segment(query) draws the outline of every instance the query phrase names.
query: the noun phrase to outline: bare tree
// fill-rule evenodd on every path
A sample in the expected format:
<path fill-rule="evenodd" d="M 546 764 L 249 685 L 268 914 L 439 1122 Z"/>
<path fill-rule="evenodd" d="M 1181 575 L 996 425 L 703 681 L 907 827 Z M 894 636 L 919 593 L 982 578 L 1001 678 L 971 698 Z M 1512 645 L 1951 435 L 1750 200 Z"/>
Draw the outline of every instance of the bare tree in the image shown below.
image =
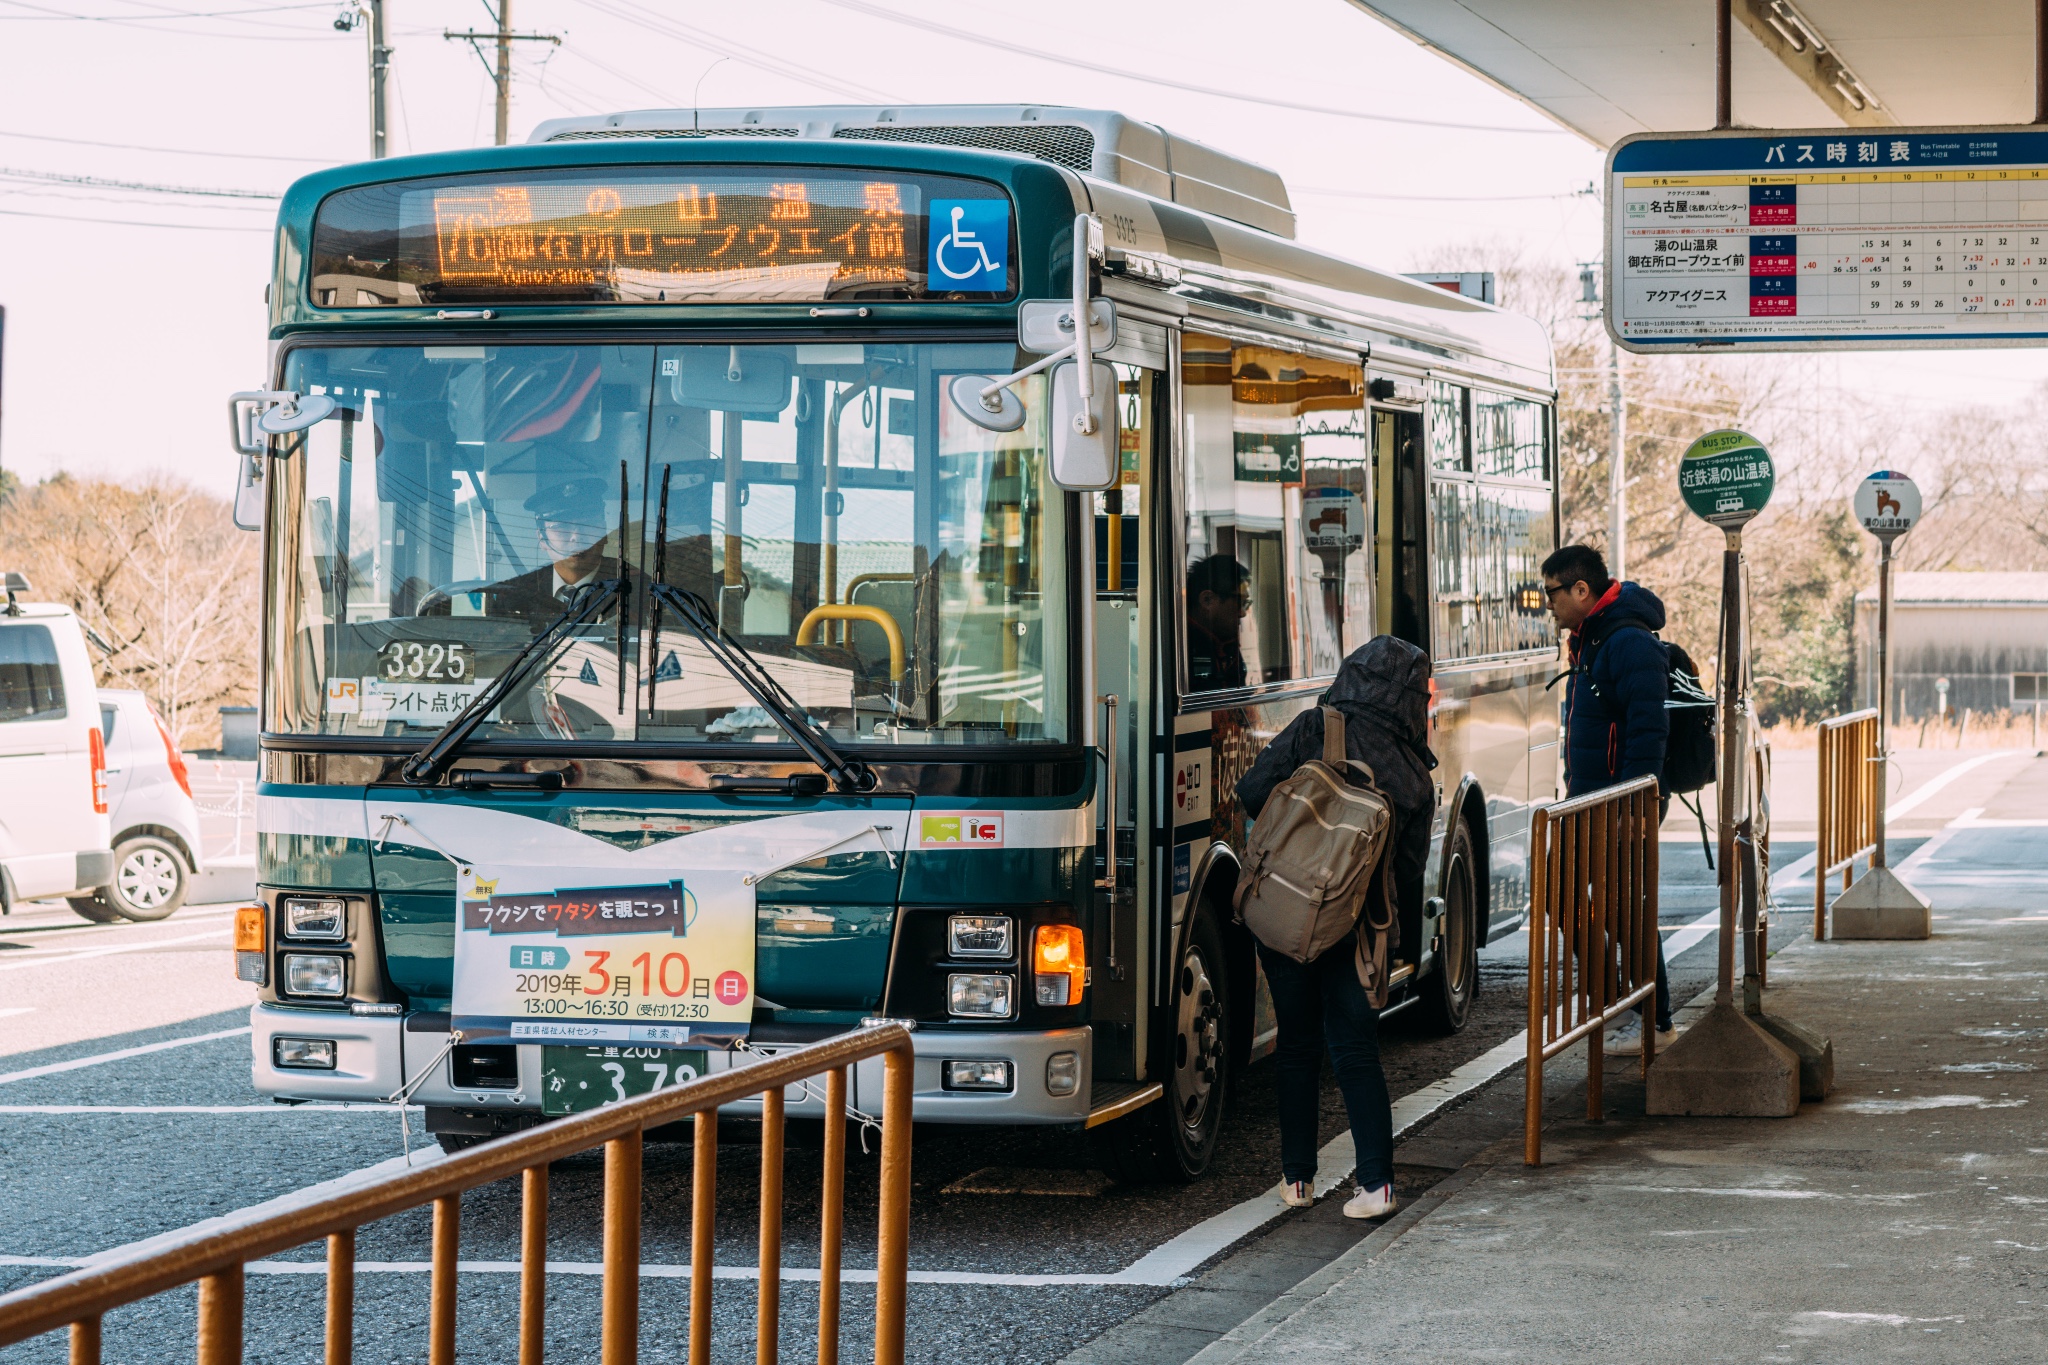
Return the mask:
<path fill-rule="evenodd" d="M 68 604 L 108 647 L 94 654 L 103 685 L 136 688 L 149 695 L 180 745 L 196 747 L 218 740 L 217 706 L 255 701 L 260 590 L 257 539 L 234 529 L 228 504 L 161 475 L 133 485 L 61 476 L 16 492 L 0 509 L 0 533 L 8 547 L 10 565 L 29 573 L 37 598 Z"/>

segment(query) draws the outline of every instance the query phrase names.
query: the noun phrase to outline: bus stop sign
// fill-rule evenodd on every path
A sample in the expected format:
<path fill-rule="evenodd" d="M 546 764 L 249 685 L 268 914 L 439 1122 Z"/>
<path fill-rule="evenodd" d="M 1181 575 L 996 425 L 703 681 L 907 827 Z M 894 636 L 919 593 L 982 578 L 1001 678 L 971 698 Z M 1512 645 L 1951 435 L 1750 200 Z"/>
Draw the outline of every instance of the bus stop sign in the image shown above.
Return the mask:
<path fill-rule="evenodd" d="M 1887 544 L 1912 529 L 1920 516 L 1922 505 L 1921 497 L 1913 480 L 1905 474 L 1893 471 L 1877 471 L 1861 482 L 1855 491 L 1853 503 L 1855 515 L 1865 530 Z"/>
<path fill-rule="evenodd" d="M 1686 449 L 1679 466 L 1680 493 L 1691 512 L 1709 523 L 1727 530 L 1737 529 L 1762 511 L 1773 493 L 1775 478 L 1773 462 L 1761 442 L 1746 432 L 1724 428 L 1699 437 Z"/>

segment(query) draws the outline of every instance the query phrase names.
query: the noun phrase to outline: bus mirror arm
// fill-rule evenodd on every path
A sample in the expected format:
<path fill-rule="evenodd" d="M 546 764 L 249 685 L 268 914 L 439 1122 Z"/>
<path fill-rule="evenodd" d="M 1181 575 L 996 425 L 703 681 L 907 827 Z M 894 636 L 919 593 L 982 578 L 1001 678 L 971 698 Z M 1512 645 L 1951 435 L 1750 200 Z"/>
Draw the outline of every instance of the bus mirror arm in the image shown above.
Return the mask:
<path fill-rule="evenodd" d="M 623 595 L 625 580 L 613 577 L 582 590 L 557 619 L 525 646 L 498 678 L 480 690 L 436 735 L 429 743 L 401 766 L 400 777 L 410 785 L 431 785 L 437 781 L 484 718 L 504 700 L 547 664 L 572 630 L 596 618 Z"/>
<path fill-rule="evenodd" d="M 777 723 L 810 761 L 822 770 L 841 792 L 862 793 L 874 790 L 877 779 L 866 762 L 841 755 L 803 710 L 743 646 L 719 627 L 710 606 L 694 592 L 656 581 L 646 587 L 658 619 L 664 609 L 674 613 L 715 659 Z"/>
<path fill-rule="evenodd" d="M 1074 339 L 1024 368 L 999 378 L 977 375 L 958 375 L 948 387 L 949 397 L 966 418 L 988 430 L 1007 432 L 1021 428 L 1025 414 L 1021 403 L 1009 390 L 1021 381 L 1068 359 L 1076 360 L 1080 402 L 1072 423 L 1078 435 L 1095 435 L 1101 426 L 1096 414 L 1093 354 L 1100 331 L 1103 346 L 1115 345 L 1116 313 L 1113 301 L 1092 299 L 1091 261 L 1100 254 L 1101 224 L 1090 214 L 1080 214 L 1074 222 L 1071 304 L 1057 317 L 1057 333 L 1072 335 Z M 1037 329 L 1026 315 L 1031 309 L 1052 306 L 1029 301 L 1020 307 L 1020 346 L 1035 351 Z"/>

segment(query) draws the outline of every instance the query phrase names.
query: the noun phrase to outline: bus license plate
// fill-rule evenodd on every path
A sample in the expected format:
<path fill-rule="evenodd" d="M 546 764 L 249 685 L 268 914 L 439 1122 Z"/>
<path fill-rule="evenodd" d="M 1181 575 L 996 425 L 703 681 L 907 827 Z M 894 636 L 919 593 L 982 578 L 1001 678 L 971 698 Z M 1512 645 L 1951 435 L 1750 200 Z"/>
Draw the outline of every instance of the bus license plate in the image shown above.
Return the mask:
<path fill-rule="evenodd" d="M 708 1071 L 707 1051 L 609 1045 L 605 1046 L 544 1046 L 542 1052 L 542 1085 L 543 1113 L 554 1116 L 587 1111 L 698 1078 Z"/>

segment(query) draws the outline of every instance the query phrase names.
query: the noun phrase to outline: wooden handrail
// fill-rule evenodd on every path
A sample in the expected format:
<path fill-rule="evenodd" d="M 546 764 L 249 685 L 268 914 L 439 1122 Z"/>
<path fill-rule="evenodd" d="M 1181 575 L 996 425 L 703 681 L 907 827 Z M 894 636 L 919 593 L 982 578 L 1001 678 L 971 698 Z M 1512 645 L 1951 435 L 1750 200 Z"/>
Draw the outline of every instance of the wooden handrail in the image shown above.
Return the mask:
<path fill-rule="evenodd" d="M 1822 721 L 1817 730 L 1818 762 L 1818 818 L 1814 875 L 1815 886 L 1814 941 L 1825 941 L 1829 879 L 1840 871 L 1845 892 L 1850 885 L 1856 860 L 1875 853 L 1880 801 L 1880 747 L 1884 740 L 1878 729 L 1879 711 L 1869 708 Z"/>
<path fill-rule="evenodd" d="M 795 640 L 796 645 L 809 645 L 816 642 L 818 623 L 830 620 L 867 622 L 880 627 L 887 640 L 892 681 L 900 681 L 904 673 L 905 649 L 900 629 L 894 618 L 880 608 L 850 604 L 823 604 L 810 610 L 800 624 Z"/>
<path fill-rule="evenodd" d="M 1540 1166 L 1544 1061 L 1584 1038 L 1588 1044 L 1587 1117 L 1596 1123 L 1604 1118 L 1602 1076 L 1605 1029 L 1638 1003 L 1652 1011 L 1658 956 L 1659 790 L 1656 778 L 1646 777 L 1536 809 L 1530 835 L 1531 889 L 1525 1125 L 1525 1165 Z M 1643 1020 L 1642 1068 L 1646 1076 L 1654 1058 L 1654 1019 Z"/>
<path fill-rule="evenodd" d="M 699 1180 L 707 1146 L 715 1155 L 715 1114 L 721 1106 L 826 1073 L 841 1079 L 827 1089 L 844 1099 L 843 1069 L 877 1055 L 886 1058 L 876 1360 L 879 1365 L 900 1365 L 903 1323 L 887 1321 L 885 1309 L 901 1313 L 907 1272 L 907 1247 L 894 1244 L 907 1234 L 912 1033 L 901 1023 L 887 1022 L 485 1143 L 459 1155 L 277 1212 L 249 1209 L 159 1238 L 66 1274 L 0 1296 L 0 1348 L 74 1323 L 73 1340 L 90 1339 L 89 1363 L 98 1361 L 99 1318 L 111 1309 L 200 1280 L 200 1361 L 240 1361 L 243 1265 L 316 1240 L 348 1234 L 346 1241 L 329 1241 L 329 1267 L 353 1264 L 353 1231 L 363 1224 L 430 1204 L 435 1205 L 431 1358 L 453 1360 L 441 1354 L 445 1279 L 446 1331 L 452 1334 L 456 1217 L 461 1192 L 524 1172 L 527 1193 L 545 1196 L 547 1164 L 601 1145 L 606 1148 L 604 1331 L 604 1365 L 627 1365 L 634 1352 L 613 1349 L 614 1341 L 637 1340 L 637 1289 L 612 1283 L 616 1271 L 637 1281 L 641 1133 L 691 1114 L 697 1117 Z M 525 1266 L 544 1270 L 545 1218 L 527 1208 Z M 538 1330 L 542 1315 L 523 1284 L 520 1321 Z M 711 1284 L 710 1266 L 693 1261 L 693 1284 Z M 530 1358 L 522 1332 L 521 1360 L 538 1360 L 538 1338 Z"/>

